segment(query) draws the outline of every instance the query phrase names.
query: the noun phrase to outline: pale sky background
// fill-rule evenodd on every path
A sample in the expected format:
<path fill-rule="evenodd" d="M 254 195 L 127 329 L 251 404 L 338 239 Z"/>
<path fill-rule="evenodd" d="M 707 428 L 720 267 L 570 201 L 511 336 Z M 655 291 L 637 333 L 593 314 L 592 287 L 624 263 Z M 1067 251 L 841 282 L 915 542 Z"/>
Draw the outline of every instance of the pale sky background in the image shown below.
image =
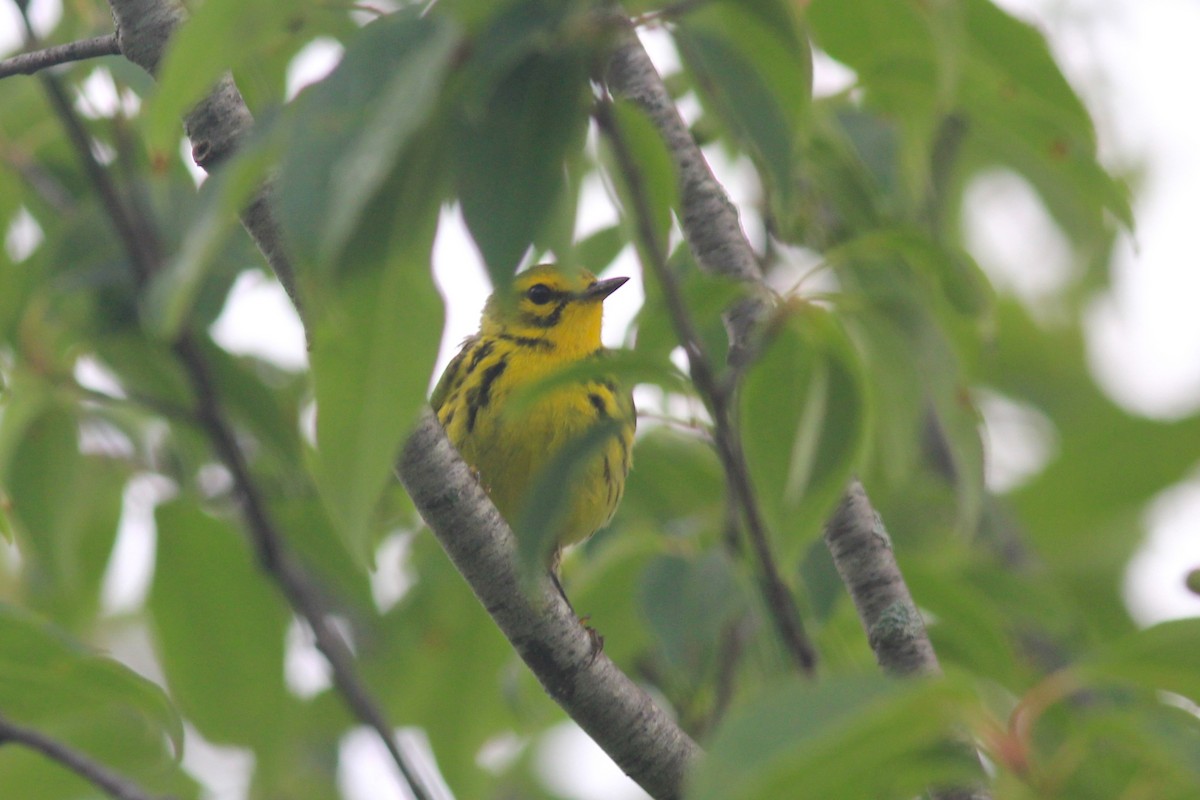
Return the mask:
<path fill-rule="evenodd" d="M 1000 0 L 1000 5 L 1037 24 L 1048 36 L 1056 56 L 1097 120 L 1103 159 L 1118 170 L 1137 165 L 1145 170 L 1136 198 L 1137 237 L 1123 237 L 1114 267 L 1115 289 L 1095 301 L 1089 317 L 1089 361 L 1102 386 L 1118 403 L 1135 412 L 1163 420 L 1194 412 L 1200 403 L 1200 261 L 1196 255 L 1197 215 L 1200 211 L 1200 100 L 1193 83 L 1200 72 L 1200 2 L 1195 0 Z M 1066 244 L 1028 187 L 1010 175 L 995 175 L 973 186 L 967 232 L 975 255 L 1001 289 L 1017 293 L 1035 305 L 1070 274 Z M 1149 537 L 1129 567 L 1126 592 L 1131 612 L 1144 624 L 1180 616 L 1200 615 L 1200 599 L 1186 592 L 1181 579 L 1190 567 L 1200 566 L 1200 474 L 1162 494 L 1148 513 Z M 293 366 L 304 363 L 303 337 L 298 323 L 279 287 L 249 273 L 241 278 L 213 334 L 231 350 L 260 354 Z M 563 797 L 593 800 L 645 797 L 576 728 L 565 723 L 539 742 L 537 763 Z M 456 213 L 447 212 L 434 249 L 434 268 L 441 287 L 453 287 L 442 351 L 442 365 L 475 326 L 488 289 L 479 258 Z M 1055 455 L 1044 421 L 1003 399 L 984 397 L 990 480 L 996 489 L 1015 485 Z M 152 562 L 153 534 L 147 530 L 150 502 L 164 491 L 150 480 L 130 487 L 108 600 L 114 609 L 139 603 Z M 404 796 L 370 736 L 353 734 L 342 744 L 349 763 L 342 786 L 352 797 L 373 800 Z M 186 764 L 210 776 L 214 764 L 227 774 L 226 784 L 212 787 L 214 798 L 233 800 L 245 793 L 246 758 L 235 750 L 208 746 L 190 730 Z M 632 280 L 607 302 L 605 342 L 617 346 L 642 300 L 640 283 Z M 288 77 L 291 91 L 327 72 L 339 54 L 335 45 L 319 42 L 307 49 Z M 311 691 L 325 680 L 317 657 L 298 635 L 289 660 L 289 681 L 299 691 Z M 580 233 L 586 234 L 616 219 L 604 188 L 589 185 L 581 209 Z M 747 168 L 712 155 L 716 171 L 737 202 L 755 192 Z M 0 54 L 14 50 L 19 29 L 11 1 L 0 0 Z M 100 110 L 116 102 L 110 82 L 101 73 L 88 82 L 89 103 Z M 32 0 L 32 14 L 40 30 L 48 30 L 61 13 L 60 0 Z M 825 93 L 843 85 L 847 74 L 834 64 L 818 63 L 817 88 Z M 674 63 L 674 55 L 661 33 L 644 37 L 660 68 Z M 5 237 L 9 248 L 36 245 L 37 231 L 18 230 Z M 637 264 L 627 250 L 608 273 L 638 275 Z M 501 761 L 514 745 L 501 741 L 490 755 Z M 419 735 L 405 739 L 419 752 Z M 570 775 L 554 767 L 572 763 Z"/>

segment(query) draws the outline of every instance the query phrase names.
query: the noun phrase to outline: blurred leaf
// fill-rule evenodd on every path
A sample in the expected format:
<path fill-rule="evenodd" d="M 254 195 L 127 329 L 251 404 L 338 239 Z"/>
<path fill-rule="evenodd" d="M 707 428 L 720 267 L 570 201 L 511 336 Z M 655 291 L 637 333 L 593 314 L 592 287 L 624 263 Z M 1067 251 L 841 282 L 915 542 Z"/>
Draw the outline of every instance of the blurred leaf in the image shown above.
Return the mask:
<path fill-rule="evenodd" d="M 23 553 L 29 558 L 29 602 L 67 628 L 83 628 L 98 612 L 100 589 L 115 539 L 122 506 L 122 493 L 127 475 L 117 461 L 80 453 L 79 425 L 73 416 L 63 409 L 50 407 L 28 423 L 12 456 L 7 478 L 13 518 L 22 532 Z"/>
<path fill-rule="evenodd" d="M 563 387 L 600 380 L 612 380 L 627 391 L 637 384 L 651 384 L 679 392 L 687 392 L 691 384 L 686 377 L 665 358 L 649 356 L 633 350 L 604 350 L 600 357 L 572 362 L 537 380 L 515 389 L 506 404 L 506 413 L 517 415 L 527 411 L 548 394 Z"/>
<path fill-rule="evenodd" d="M 312 335 L 311 359 L 317 405 L 317 446 L 313 468 L 321 495 L 348 550 L 362 566 L 371 563 L 375 536 L 370 524 L 374 509 L 391 474 L 397 449 L 424 401 L 443 323 L 442 303 L 428 270 L 436 202 L 427 202 L 425 209 L 408 209 L 413 215 L 401 229 L 409 237 L 388 253 L 386 240 L 359 239 L 354 252 L 363 252 L 362 265 L 330 292 Z M 370 250 L 385 247 L 382 254 Z"/>
<path fill-rule="evenodd" d="M 655 531 L 670 536 L 694 536 L 698 533 L 718 531 L 722 523 L 726 487 L 724 474 L 712 445 L 698 436 L 688 436 L 652 422 L 648 425 L 638 423 L 642 433 L 636 440 L 634 450 L 634 467 L 629 476 L 624 497 L 618 511 L 618 519 L 647 524 Z"/>
<path fill-rule="evenodd" d="M 95 654 L 30 613 L 6 604 L 0 604 L 0 706 L 7 718 L 74 744 L 114 767 L 158 768 L 160 774 L 173 760 L 164 746 L 169 739 L 176 759 L 182 756 L 184 726 L 174 707 L 159 687 L 113 659 Z"/>
<path fill-rule="evenodd" d="M 515 658 L 512 649 L 431 535 L 417 534 L 406 563 L 421 578 L 395 607 L 385 614 L 373 637 L 359 649 L 365 676 L 383 700 L 391 718 L 422 727 L 428 734 L 440 768 L 457 797 L 485 797 L 497 779 L 479 766 L 478 755 L 485 742 L 528 725 L 528 708 L 518 701 L 504 679 L 507 664 L 528 674 Z M 532 699 L 544 715 L 554 705 L 539 689 Z M 553 719 L 562 719 L 556 708 Z"/>
<path fill-rule="evenodd" d="M 709 3 L 683 17 L 674 32 L 682 57 L 707 108 L 712 109 L 737 140 L 748 148 L 769 178 L 773 189 L 786 197 L 794 187 L 793 163 L 797 123 L 807 111 L 811 91 L 812 65 L 807 40 L 799 35 L 787 4 L 766 2 L 748 3 Z M 761 5 L 775 12 L 759 17 L 746 9 Z"/>
<path fill-rule="evenodd" d="M 713 549 L 698 557 L 660 556 L 648 564 L 639 587 L 639 602 L 647 618 L 657 648 L 665 657 L 669 665 L 698 683 L 719 657 L 719 649 L 727 626 L 748 609 L 747 598 L 737 580 L 733 564 L 721 549 Z"/>
<path fill-rule="evenodd" d="M 176 500 L 156 508 L 158 536 L 156 569 L 147 605 L 153 617 L 156 646 L 171 693 L 191 723 L 213 743 L 247 745 L 267 753 L 287 734 L 279 724 L 287 699 L 283 678 L 285 632 L 291 617 L 281 597 L 254 562 L 248 547 L 237 530 L 186 500 Z"/>
<path fill-rule="evenodd" d="M 687 244 L 681 244 L 669 260 L 668 268 L 674 271 L 682 291 L 682 299 L 699 334 L 707 354 L 714 365 L 724 364 L 729 338 L 721 316 L 737 302 L 746 297 L 748 288 L 746 283 L 701 272 L 696 266 Z M 660 354 L 664 358 L 679 346 L 679 341 L 661 288 L 656 281 L 647 281 L 645 301 L 637 317 L 636 351 L 651 354 Z"/>
<path fill-rule="evenodd" d="M 245 144 L 227 164 L 201 186 L 197 210 L 174 257 L 153 277 L 141 300 L 141 319 L 150 331 L 168 342 L 175 339 L 198 301 L 204 280 L 217 261 L 228 256 L 228 240 L 239 229 L 239 214 L 248 204 L 278 156 L 276 143 L 260 137 L 253 142 Z"/>
<path fill-rule="evenodd" d="M 510 16 L 501 15 L 479 45 L 481 51 L 466 68 L 468 85 L 453 141 L 453 158 L 458 193 L 466 225 L 479 248 L 495 287 L 506 287 L 529 246 L 542 230 L 565 184 L 565 159 L 582 145 L 590 97 L 588 52 L 581 41 L 570 46 L 547 47 L 548 37 L 562 21 L 563 11 L 550 12 L 548 4 L 536 0 L 515 5 L 508 14 L 541 14 L 539 29 L 523 32 L 528 38 L 512 42 L 518 50 L 488 65 L 489 45 L 510 22 Z"/>
<path fill-rule="evenodd" d="M 950 742 L 975 701 L 964 681 L 945 679 L 898 682 L 877 675 L 830 678 L 818 684 L 791 683 L 769 689 L 729 714 L 718 730 L 704 758 L 688 778 L 688 800 L 774 798 L 794 796 L 800 786 L 805 797 L 901 797 L 918 795 L 928 787 L 978 779 L 978 768 L 967 755 L 956 755 Z"/>
<path fill-rule="evenodd" d="M 576 244 L 575 257 L 581 266 L 598 275 L 613 262 L 628 243 L 620 224 L 615 224 L 596 231 Z"/>
<path fill-rule="evenodd" d="M 796 304 L 774 323 L 762 354 L 746 375 L 741 398 L 741 422 L 746 459 L 768 524 L 782 545 L 785 564 L 797 560 L 834 508 L 861 454 L 867 423 L 866 399 L 859 357 L 832 314 L 816 306 Z"/>
<path fill-rule="evenodd" d="M 167 51 L 158 67 L 157 88 L 145 115 L 146 135 L 151 149 L 163 153 L 173 151 L 178 138 L 180 121 L 213 87 L 225 72 L 262 58 L 265 53 L 289 43 L 297 47 L 306 21 L 320 8 L 317 3 L 263 2 L 249 4 L 231 0 L 207 0 L 203 4 L 188 7 L 189 15 L 171 37 Z"/>
<path fill-rule="evenodd" d="M 557 541 L 560 530 L 572 508 L 583 473 L 609 443 L 620 435 L 621 422 L 614 419 L 601 419 L 583 434 L 568 441 L 555 451 L 545 465 L 538 470 L 522 504 L 518 520 L 513 526 L 517 539 L 518 563 L 525 575 L 532 576 L 545 567 Z"/>
<path fill-rule="evenodd" d="M 604 141 L 605 169 L 612 177 L 622 209 L 621 221 L 629 241 L 634 242 L 645 263 L 667 256 L 673 211 L 679 207 L 678 181 L 671 157 L 656 126 L 641 108 L 631 102 L 616 99 L 611 106 L 611 114 L 617 134 L 637 170 L 636 176 L 626 175 L 607 137 Z M 645 204 L 651 217 L 648 222 L 662 253 L 653 255 L 645 252 L 647 245 L 639 231 L 637 215 L 639 200 Z M 637 182 L 631 185 L 630 178 Z"/>
<path fill-rule="evenodd" d="M 362 220 L 375 196 L 383 190 L 416 133 L 427 123 L 434 110 L 443 79 L 458 44 L 458 30 L 440 15 L 419 16 L 414 10 L 386 16 L 363 29 L 362 33 L 352 42 L 339 66 L 324 80 L 305 90 L 296 101 L 294 112 L 299 121 L 287 149 L 277 195 L 281 221 L 298 254 L 328 267 L 338 260 L 354 237 L 364 235 Z"/>
<path fill-rule="evenodd" d="M 1200 702 L 1200 672 L 1195 668 L 1200 661 L 1200 617 L 1165 622 L 1137 632 L 1094 653 L 1080 664 L 1085 678 L 1105 682 L 1116 680 L 1154 691 L 1168 691 L 1185 697 L 1194 702 Z"/>

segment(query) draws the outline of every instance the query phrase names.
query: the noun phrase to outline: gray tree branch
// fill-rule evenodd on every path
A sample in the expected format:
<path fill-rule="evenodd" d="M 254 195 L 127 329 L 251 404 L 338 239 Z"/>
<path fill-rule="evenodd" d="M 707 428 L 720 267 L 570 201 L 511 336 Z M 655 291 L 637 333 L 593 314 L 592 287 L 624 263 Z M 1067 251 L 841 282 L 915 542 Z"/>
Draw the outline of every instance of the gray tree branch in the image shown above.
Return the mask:
<path fill-rule="evenodd" d="M 45 48 L 17 55 L 0 61 L 0 78 L 16 75 L 29 75 L 54 66 L 109 55 L 119 55 L 120 51 L 115 33 L 103 36 Z"/>
<path fill-rule="evenodd" d="M 141 788 L 135 783 L 93 760 L 89 757 L 61 742 L 36 730 L 12 723 L 0 715 L 0 745 L 12 743 L 21 745 L 35 751 L 60 764 L 116 800 L 160 800 Z"/>
<path fill-rule="evenodd" d="M 607 83 L 612 92 L 639 105 L 657 125 L 675 165 L 680 186 L 684 234 L 701 269 L 711 273 L 759 284 L 759 294 L 735 309 L 725 318 L 731 344 L 730 360 L 736 370 L 753 355 L 754 329 L 770 307 L 771 293 L 763 284 L 753 251 L 738 221 L 736 210 L 715 177 L 673 103 L 657 71 L 628 20 L 623 18 L 624 36 L 609 64 Z M 886 671 L 896 674 L 939 673 L 940 669 L 929 635 L 909 592 L 879 518 L 859 481 L 853 480 L 827 528 L 825 538 L 847 590 L 852 597 L 877 660 Z M 973 787 L 936 791 L 937 800 L 987 800 L 988 794 Z"/>
<path fill-rule="evenodd" d="M 655 798 L 681 798 L 685 771 L 700 749 L 649 696 L 623 673 L 602 651 L 546 576 L 538 580 L 532 594 L 526 593 L 515 557 L 515 540 L 509 528 L 459 456 L 431 412 L 425 412 L 405 446 L 397 470 L 414 503 L 474 593 L 546 690 L 625 772 Z"/>
<path fill-rule="evenodd" d="M 537 603 L 527 597 L 518 578 L 512 534 L 446 438 L 432 414 L 425 415 L 409 439 L 397 471 L 427 523 L 491 615 L 549 693 L 635 781 L 657 798 L 680 798 L 685 768 L 698 755 L 698 747 L 651 699 L 595 647 L 592 639 L 557 593 L 540 584 Z M 233 82 L 228 78 L 186 118 L 185 126 L 200 166 L 212 166 L 234 151 L 254 124 Z M 163 0 L 109 0 L 119 24 L 121 44 L 125 55 L 154 74 L 167 39 L 181 20 L 181 12 Z M 262 190 L 242 222 L 286 287 L 293 270 L 283 249 L 281 232 L 271 213 L 269 190 Z"/>

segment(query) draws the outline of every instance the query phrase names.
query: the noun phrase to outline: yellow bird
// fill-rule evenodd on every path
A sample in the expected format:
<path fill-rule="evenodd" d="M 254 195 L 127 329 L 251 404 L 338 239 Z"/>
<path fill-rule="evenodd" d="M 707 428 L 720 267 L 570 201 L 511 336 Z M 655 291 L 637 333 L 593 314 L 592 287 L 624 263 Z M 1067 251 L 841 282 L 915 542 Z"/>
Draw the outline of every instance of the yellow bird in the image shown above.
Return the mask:
<path fill-rule="evenodd" d="M 603 300 L 627 281 L 625 276 L 599 281 L 589 271 L 567 271 L 555 265 L 538 265 L 516 276 L 507 290 L 494 292 L 485 304 L 479 332 L 467 339 L 440 379 L 430 400 L 439 420 L 464 460 L 477 472 L 488 495 L 510 525 L 518 522 L 540 473 L 563 448 L 604 424 L 612 431 L 583 464 L 575 481 L 564 490 L 571 493 L 550 560 L 556 566 L 562 547 L 582 542 L 610 521 L 621 498 L 630 466 L 636 416 L 631 394 L 611 380 L 596 378 L 549 389 L 517 412 L 510 401 L 515 393 L 574 363 L 602 356 L 601 331 Z"/>

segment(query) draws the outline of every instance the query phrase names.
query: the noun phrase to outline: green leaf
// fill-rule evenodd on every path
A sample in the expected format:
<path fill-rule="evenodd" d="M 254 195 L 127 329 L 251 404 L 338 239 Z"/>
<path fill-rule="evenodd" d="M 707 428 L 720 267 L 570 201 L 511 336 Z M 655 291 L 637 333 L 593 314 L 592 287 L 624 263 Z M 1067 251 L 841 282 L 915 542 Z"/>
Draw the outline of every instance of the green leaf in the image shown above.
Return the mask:
<path fill-rule="evenodd" d="M 324 80 L 303 92 L 295 104 L 296 128 L 285 157 L 277 196 L 281 221 L 299 256 L 329 266 L 337 262 L 354 237 L 364 235 L 360 229 L 370 204 L 392 176 L 410 144 L 434 113 L 441 86 L 459 42 L 457 29 L 440 15 L 418 16 L 414 10 L 385 17 L 363 29 L 362 33 L 352 42 L 338 68 Z"/>
<path fill-rule="evenodd" d="M 347 548 L 361 566 L 372 563 L 375 533 L 371 526 L 374 510 L 391 475 L 396 451 L 424 402 L 443 323 L 443 306 L 428 269 L 433 227 L 427 220 L 423 231 L 417 223 L 407 229 L 413 240 L 404 243 L 376 270 L 360 269 L 331 288 L 312 336 L 311 360 L 317 405 L 317 443 L 313 467 L 320 493 Z"/>
<path fill-rule="evenodd" d="M 285 736 L 278 723 L 287 700 L 283 677 L 285 633 L 291 617 L 280 595 L 254 561 L 248 546 L 236 529 L 185 500 L 176 500 L 155 509 L 158 537 L 156 568 L 148 602 L 154 625 L 155 640 L 168 685 L 187 718 L 212 742 L 265 748 Z"/>
<path fill-rule="evenodd" d="M 245 3 L 235 0 L 207 0 L 199 6 L 189 5 L 190 16 L 173 34 L 158 70 L 157 89 L 144 115 L 146 135 L 150 148 L 163 153 L 174 151 L 181 119 L 208 93 L 225 73 L 261 59 L 264 53 L 299 43 L 304 25 L 319 7 L 317 3 L 267 2 Z"/>
<path fill-rule="evenodd" d="M 826 679 L 818 684 L 791 683 L 769 689 L 727 716 L 707 749 L 707 755 L 688 777 L 688 800 L 712 800 L 735 797 L 750 800 L 794 796 L 801 786 L 805 797 L 912 797 L 933 786 L 978 780 L 978 765 L 966 754 L 956 754 L 952 742 L 957 728 L 975 703 L 969 688 L 963 681 L 944 679 L 896 682 L 875 674 Z"/>
<path fill-rule="evenodd" d="M 728 625 L 747 610 L 748 604 L 728 557 L 721 549 L 715 549 L 697 557 L 661 556 L 650 563 L 643 574 L 639 592 L 639 602 L 645 614 L 658 648 L 671 666 L 698 682 L 707 669 L 711 669 L 719 655 L 719 645 Z"/>
<path fill-rule="evenodd" d="M 1079 665 L 1086 679 L 1107 683 L 1115 681 L 1144 688 L 1151 691 L 1168 691 L 1186 697 L 1194 702 L 1200 701 L 1200 672 L 1195 668 L 1200 661 L 1200 619 L 1192 618 L 1165 622 L 1137 632 L 1101 649 Z"/>
<path fill-rule="evenodd" d="M 118 462 L 79 452 L 79 425 L 70 412 L 51 406 L 24 428 L 23 436 L 14 451 L 7 478 L 14 522 L 20 531 L 23 552 L 30 560 L 29 570 L 36 578 L 29 583 L 29 602 L 68 628 L 84 627 L 98 611 L 101 584 L 116 537 L 126 473 Z"/>
<path fill-rule="evenodd" d="M 518 3 L 498 16 L 480 38 L 477 52 L 464 70 L 464 88 L 452 142 L 455 179 L 463 216 L 497 288 L 507 286 L 524 254 L 545 226 L 564 188 L 568 155 L 582 148 L 590 99 L 588 42 L 564 42 L 573 6 L 534 0 Z"/>
<path fill-rule="evenodd" d="M 650 259 L 663 258 L 667 253 L 673 210 L 679 207 L 678 181 L 672 159 L 656 126 L 641 108 L 629 101 L 615 100 L 611 107 L 613 121 L 618 135 L 637 171 L 635 176 L 626 175 L 607 137 L 603 152 L 606 171 L 612 176 L 622 208 L 621 221 L 627 232 L 627 238 L 636 245 L 645 263 L 652 263 Z M 649 222 L 655 238 L 654 243 L 663 251 L 658 254 L 645 253 L 648 244 L 638 230 L 639 199 L 645 203 L 651 217 Z"/>
<path fill-rule="evenodd" d="M 722 527 L 725 496 L 725 477 L 712 445 L 698 434 L 689 436 L 653 422 L 642 426 L 634 448 L 634 463 L 618 513 L 618 524 L 648 524 L 656 531 L 671 537 L 692 537 L 715 534 Z"/>
<path fill-rule="evenodd" d="M 198 210 L 175 254 L 162 269 L 153 276 L 141 301 L 141 318 L 148 329 L 163 340 L 173 341 L 191 316 L 207 276 L 221 258 L 228 257 L 228 242 L 238 229 L 238 218 L 266 177 L 277 157 L 277 143 L 261 135 L 243 146 L 229 163 L 201 186 Z"/>
<path fill-rule="evenodd" d="M 840 498 L 860 456 L 867 427 L 867 410 L 862 371 L 856 351 L 832 314 L 816 306 L 796 304 L 777 321 L 762 354 L 746 375 L 742 393 L 741 419 L 744 449 L 750 472 L 769 525 L 782 543 L 788 564 L 798 559 Z"/>
<path fill-rule="evenodd" d="M 793 163 L 798 121 L 807 110 L 811 92 L 812 65 L 806 37 L 800 36 L 785 4 L 710 3 L 682 18 L 674 33 L 682 57 L 707 108 L 713 111 L 739 142 L 746 146 L 769 178 L 773 189 L 787 198 L 794 186 Z M 745 5 L 770 7 L 775 13 L 760 17 L 746 11 Z"/>
<path fill-rule="evenodd" d="M 596 231 L 577 243 L 575 250 L 575 259 L 583 267 L 594 273 L 599 274 L 613 262 L 628 243 L 621 226 L 617 224 Z"/>
<path fill-rule="evenodd" d="M 528 492 L 514 530 L 518 544 L 517 550 L 519 566 L 527 577 L 536 575 L 547 563 L 574 495 L 572 488 L 578 484 L 582 472 L 614 437 L 619 436 L 622 425 L 619 421 L 610 419 L 598 422 L 585 433 L 564 444 L 538 472 Z"/>
<path fill-rule="evenodd" d="M 680 243 L 668 263 L 668 268 L 674 272 L 682 292 L 682 299 L 699 334 L 706 353 L 714 365 L 724 364 L 728 347 L 728 334 L 721 316 L 747 295 L 748 285 L 744 282 L 702 272 L 697 268 L 687 243 Z M 679 346 L 679 340 L 662 290 L 657 281 L 646 281 L 646 299 L 636 319 L 636 351 L 665 358 Z"/>
<path fill-rule="evenodd" d="M 181 719 L 162 689 L 116 661 L 89 651 L 81 644 L 26 611 L 0 603 L 0 708 L 6 718 L 76 744 L 111 765 L 155 766 L 160 770 L 173 760 L 163 745 L 170 740 L 176 759 L 182 755 L 184 729 Z"/>
<path fill-rule="evenodd" d="M 516 388 L 506 402 L 507 413 L 518 415 L 529 410 L 537 401 L 556 389 L 588 381 L 610 379 L 625 387 L 632 387 L 637 384 L 653 384 L 679 393 L 689 392 L 690 382 L 674 365 L 661 356 L 626 350 L 605 350 L 602 357 L 576 361 L 553 371 L 545 377 Z"/>

